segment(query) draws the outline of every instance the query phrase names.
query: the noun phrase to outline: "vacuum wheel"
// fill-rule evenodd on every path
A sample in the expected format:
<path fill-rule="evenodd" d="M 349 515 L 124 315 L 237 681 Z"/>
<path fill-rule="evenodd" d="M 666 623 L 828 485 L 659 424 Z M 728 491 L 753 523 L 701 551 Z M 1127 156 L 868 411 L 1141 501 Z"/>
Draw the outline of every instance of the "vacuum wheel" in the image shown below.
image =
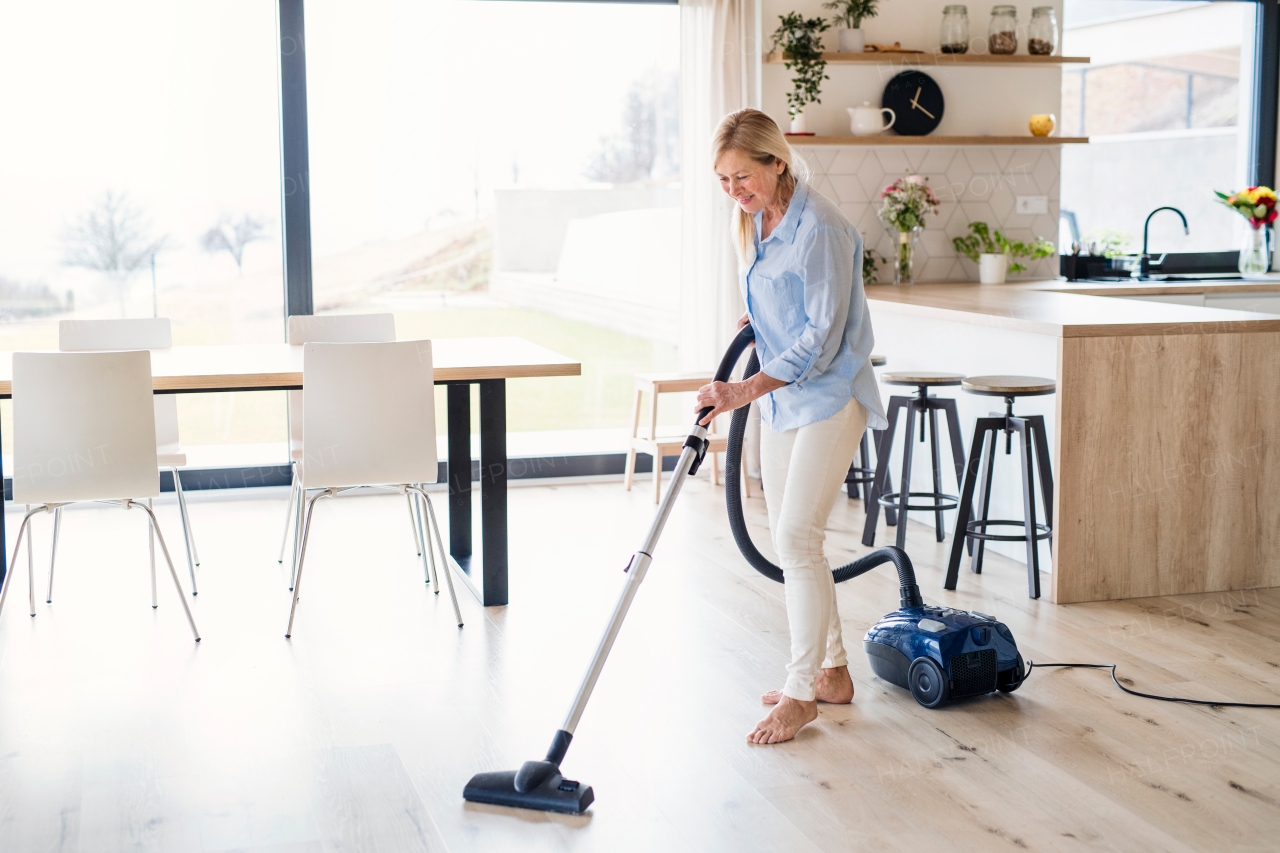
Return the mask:
<path fill-rule="evenodd" d="M 913 661 L 908 672 L 908 685 L 913 696 L 919 704 L 927 708 L 937 708 L 949 699 L 949 683 L 946 674 L 938 663 L 928 656 L 922 656 Z"/>
<path fill-rule="evenodd" d="M 1010 693 L 1018 689 L 1025 677 L 1025 667 L 1023 659 L 1019 653 L 1016 659 L 1015 669 L 1010 670 L 999 674 L 997 682 L 997 690 L 1007 693 Z"/>

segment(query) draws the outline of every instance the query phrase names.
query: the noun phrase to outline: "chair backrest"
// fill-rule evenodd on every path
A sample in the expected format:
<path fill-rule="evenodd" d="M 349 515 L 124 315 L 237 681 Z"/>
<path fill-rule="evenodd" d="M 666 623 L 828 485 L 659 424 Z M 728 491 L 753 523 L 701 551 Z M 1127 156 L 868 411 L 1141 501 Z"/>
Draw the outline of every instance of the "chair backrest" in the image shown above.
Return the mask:
<path fill-rule="evenodd" d="M 310 315 L 293 315 L 288 318 L 288 343 L 292 345 L 302 345 L 315 342 L 332 343 L 355 342 L 389 342 L 395 340 L 394 315 L 389 313 L 377 314 L 331 315 L 320 316 Z"/>
<path fill-rule="evenodd" d="M 17 503 L 49 503 L 66 501 L 158 497 L 159 487 L 150 354 L 147 350 L 96 353 L 14 353 L 12 382 L 14 439 L 13 499 Z"/>
<path fill-rule="evenodd" d="M 147 318 L 143 319 L 80 320 L 64 320 L 59 322 L 59 350 L 66 351 L 148 349 L 166 349 L 172 346 L 171 322 L 169 318 Z M 155 395 L 154 401 L 156 433 L 159 453 L 177 453 L 180 448 L 176 395 Z"/>
<path fill-rule="evenodd" d="M 431 341 L 372 343 L 309 343 L 304 346 L 305 454 L 302 469 L 304 487 L 313 488 L 436 482 L 438 473 Z"/>
<path fill-rule="evenodd" d="M 319 316 L 309 315 L 293 315 L 288 318 L 288 344 L 301 346 L 307 343 L 387 342 L 396 341 L 396 336 L 393 313 L 378 314 L 332 315 Z M 300 449 L 303 442 L 304 400 L 302 391 L 291 391 L 289 397 L 290 444 L 296 449 Z"/>
<path fill-rule="evenodd" d="M 171 323 L 168 318 L 148 318 L 143 319 L 89 320 L 64 320 L 59 322 L 59 350 L 66 351 L 145 349 L 164 349 L 172 346 Z"/>

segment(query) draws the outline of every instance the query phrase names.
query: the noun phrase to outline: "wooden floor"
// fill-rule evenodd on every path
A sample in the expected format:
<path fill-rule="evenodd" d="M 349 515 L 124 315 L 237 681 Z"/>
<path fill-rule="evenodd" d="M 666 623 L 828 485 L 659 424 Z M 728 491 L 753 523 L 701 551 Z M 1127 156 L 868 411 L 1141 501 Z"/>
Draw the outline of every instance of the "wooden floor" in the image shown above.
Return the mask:
<path fill-rule="evenodd" d="M 401 496 L 358 496 L 320 504 L 295 636 L 283 639 L 289 601 L 284 571 L 276 562 L 285 491 L 191 502 L 202 559 L 195 610 L 205 641 L 193 645 L 171 586 L 160 586 L 160 609 L 150 609 L 143 515 L 108 507 L 67 511 L 54 600 L 27 617 L 24 565 L 0 621 L 0 851 L 573 851 L 1114 850 L 1118 851 L 1277 850 L 1280 821 L 1280 711 L 1173 705 L 1126 696 L 1099 671 L 1039 670 L 1016 694 L 987 696 L 931 712 L 871 674 L 859 644 L 864 630 L 898 602 L 889 567 L 840 586 L 839 599 L 857 694 L 852 706 L 830 707 L 791 744 L 749 747 L 743 736 L 763 713 L 757 695 L 782 684 L 788 644 L 782 588 L 753 573 L 736 554 L 725 519 L 722 490 L 699 480 L 683 496 L 563 767 L 594 787 L 598 801 L 584 817 L 557 816 L 464 804 L 460 791 L 471 774 L 540 758 L 565 711 L 653 509 L 650 491 L 613 483 L 512 489 L 512 606 L 486 610 L 460 591 L 466 627 L 456 629 L 447 598 L 424 586 Z M 927 527 L 913 523 L 908 539 L 927 601 L 992 613 L 1010 625 L 1025 657 L 1038 661 L 1112 661 L 1137 689 L 1209 698 L 1280 702 L 1280 589 L 1063 606 L 1026 599 L 1023 566 L 992 556 L 982 577 L 964 573 L 956 593 L 941 590 L 944 552 Z M 861 504 L 841 501 L 833 519 L 828 552 L 841 560 L 860 553 Z M 37 584 L 46 582 L 49 524 L 37 526 Z M 176 509 L 157 509 L 179 554 Z M 763 532 L 763 505 L 757 498 L 747 508 Z"/>

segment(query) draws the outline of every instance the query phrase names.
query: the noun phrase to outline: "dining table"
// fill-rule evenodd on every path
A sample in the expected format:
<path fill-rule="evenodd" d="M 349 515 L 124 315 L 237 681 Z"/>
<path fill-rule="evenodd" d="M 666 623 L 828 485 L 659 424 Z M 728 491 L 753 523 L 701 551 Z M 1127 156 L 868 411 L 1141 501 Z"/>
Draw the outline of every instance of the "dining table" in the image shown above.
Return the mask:
<path fill-rule="evenodd" d="M 450 564 L 459 577 L 484 606 L 505 606 L 509 599 L 508 573 L 509 567 L 507 503 L 506 380 L 581 375 L 581 363 L 519 337 L 433 338 L 433 383 L 447 387 L 447 469 Z M 155 394 L 174 394 L 292 390 L 304 390 L 303 347 L 282 343 L 178 346 L 150 351 Z M 473 538 L 471 427 L 471 385 L 479 385 L 479 438 L 480 542 Z M 0 351 L 0 399 L 12 397 L 12 351 Z M 0 513 L 0 583 L 7 570 L 8 560 L 3 513 Z"/>

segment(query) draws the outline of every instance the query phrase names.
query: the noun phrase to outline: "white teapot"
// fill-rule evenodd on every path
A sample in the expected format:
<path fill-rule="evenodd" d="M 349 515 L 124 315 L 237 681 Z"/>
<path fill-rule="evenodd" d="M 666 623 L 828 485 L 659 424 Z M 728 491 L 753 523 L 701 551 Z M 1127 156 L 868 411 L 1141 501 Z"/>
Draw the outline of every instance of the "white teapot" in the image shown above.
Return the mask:
<path fill-rule="evenodd" d="M 892 127 L 896 119 L 896 115 L 891 108 L 875 108 L 868 102 L 864 102 L 862 106 L 854 108 L 847 108 L 851 121 L 851 129 L 853 134 L 857 136 L 867 136 L 876 135 Z M 888 120 L 884 123 L 883 116 L 887 112 Z"/>

